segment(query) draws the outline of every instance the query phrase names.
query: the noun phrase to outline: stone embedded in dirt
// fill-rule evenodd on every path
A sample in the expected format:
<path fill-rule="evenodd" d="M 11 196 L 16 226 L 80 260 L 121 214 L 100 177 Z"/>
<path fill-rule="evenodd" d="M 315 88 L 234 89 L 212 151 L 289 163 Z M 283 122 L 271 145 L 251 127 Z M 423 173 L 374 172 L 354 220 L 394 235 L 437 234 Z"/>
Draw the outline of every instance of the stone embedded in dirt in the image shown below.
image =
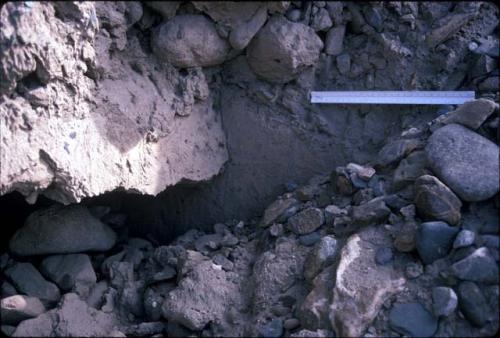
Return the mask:
<path fill-rule="evenodd" d="M 150 7 L 162 15 L 163 18 L 167 20 L 170 19 L 175 16 L 175 14 L 179 6 L 182 2 L 180 1 L 147 1 L 143 3 L 149 7 Z"/>
<path fill-rule="evenodd" d="M 42 273 L 48 278 L 54 282 L 64 291 L 69 291 L 78 283 L 82 283 L 90 286 L 95 283 L 97 278 L 92 266 L 89 256 L 84 254 L 72 254 L 68 255 L 55 255 L 45 258 L 42 262 L 40 268 Z"/>
<path fill-rule="evenodd" d="M 424 268 L 420 261 L 417 261 L 413 262 L 409 262 L 405 267 L 405 274 L 408 279 L 414 279 L 420 277 L 424 272 Z"/>
<path fill-rule="evenodd" d="M 435 222 L 427 222 L 420 224 L 417 233 L 416 247 L 421 258 L 425 264 L 430 264 L 437 259 L 442 258 L 448 254 L 452 247 L 454 239 L 459 231 L 458 227 L 452 227 L 444 222 L 437 221 Z"/>
<path fill-rule="evenodd" d="M 338 336 L 362 336 L 375 317 L 386 300 L 403 289 L 406 279 L 397 276 L 396 272 L 390 265 L 380 266 L 376 265 L 374 256 L 378 245 L 373 243 L 377 241 L 381 245 L 390 246 L 391 239 L 382 229 L 375 227 L 369 227 L 350 237 L 342 250 L 339 265 L 337 269 L 335 287 L 333 291 L 333 302 L 330 309 L 330 318 L 333 329 Z"/>
<path fill-rule="evenodd" d="M 318 229 L 322 225 L 324 224 L 324 215 L 322 210 L 317 208 L 308 208 L 289 218 L 288 223 L 290 230 L 299 235 L 302 235 L 310 233 Z"/>
<path fill-rule="evenodd" d="M 426 155 L 424 151 L 414 151 L 401 161 L 398 166 L 394 172 L 393 177 L 393 183 L 396 189 L 399 189 L 410 183 L 414 181 L 419 177 L 424 174 L 424 168 L 426 167 L 427 163 Z"/>
<path fill-rule="evenodd" d="M 311 27 L 316 31 L 325 31 L 329 29 L 333 24 L 331 20 L 330 16 L 327 10 L 323 8 L 320 8 L 316 14 L 314 15 L 312 20 Z"/>
<path fill-rule="evenodd" d="M 377 158 L 377 164 L 383 167 L 389 166 L 390 165 L 401 160 L 410 153 L 415 150 L 423 146 L 420 140 L 414 139 L 399 139 L 385 145 L 379 152 Z"/>
<path fill-rule="evenodd" d="M 453 264 L 450 269 L 451 273 L 456 277 L 462 280 L 465 280 L 490 284 L 498 283 L 499 279 L 499 271 L 498 266 L 487 247 L 481 247 L 465 258 Z"/>
<path fill-rule="evenodd" d="M 278 338 L 282 336 L 283 332 L 283 323 L 282 319 L 276 318 L 265 324 L 258 328 L 258 335 L 266 338 Z"/>
<path fill-rule="evenodd" d="M 20 323 L 13 335 L 14 337 L 31 336 L 53 336 L 58 337 L 81 336 L 86 336 L 103 337 L 108 336 L 115 326 L 119 325 L 118 321 L 112 316 L 103 312 L 91 308 L 74 293 L 68 293 L 63 296 L 62 300 L 57 308 L 44 313 L 35 318 L 26 320 Z"/>
<path fill-rule="evenodd" d="M 299 203 L 296 199 L 292 198 L 285 199 L 278 199 L 271 204 L 265 211 L 263 216 L 261 222 L 260 221 L 261 226 L 266 227 L 270 225 L 276 221 L 288 210 L 299 205 Z"/>
<path fill-rule="evenodd" d="M 389 323 L 392 329 L 401 334 L 406 336 L 421 337 L 432 337 L 436 331 L 438 326 L 438 322 L 426 308 L 420 303 L 405 303 L 401 304 L 395 304 L 389 315 Z"/>
<path fill-rule="evenodd" d="M 16 232 L 9 242 L 9 247 L 11 252 L 20 256 L 24 256 L 48 254 L 54 254 L 77 253 L 87 251 L 105 251 L 111 249 L 115 243 L 116 239 L 116 235 L 113 230 L 91 215 L 85 207 L 80 205 L 72 205 L 74 206 L 62 207 L 56 206 L 45 209 L 37 210 L 28 217 L 23 227 Z"/>
<path fill-rule="evenodd" d="M 303 329 L 299 331 L 291 334 L 290 337 L 295 338 L 322 338 L 333 337 L 335 336 L 333 332 L 329 330 L 321 329 L 320 329 L 313 331 L 305 329 Z"/>
<path fill-rule="evenodd" d="M 202 330 L 206 324 L 212 321 L 221 321 L 228 308 L 227 306 L 231 303 L 238 294 L 237 286 L 227 279 L 226 272 L 209 260 L 201 262 L 193 267 L 180 281 L 177 288 L 168 293 L 162 306 L 162 315 L 169 321 L 173 321 L 181 324 L 192 330 Z"/>
<path fill-rule="evenodd" d="M 431 169 L 449 187 L 463 200 L 471 202 L 485 200 L 495 195 L 499 190 L 500 171 L 499 162 L 499 146 L 480 135 L 458 124 L 450 124 L 439 129 L 432 134 L 425 149 Z"/>
<path fill-rule="evenodd" d="M 418 214 L 425 220 L 437 220 L 446 222 L 452 225 L 457 225 L 460 221 L 461 216 L 460 209 L 462 206 L 460 199 L 445 185 L 440 180 L 433 176 L 429 175 L 424 175 L 415 180 L 415 194 L 414 201 L 418 211 Z"/>
<path fill-rule="evenodd" d="M 60 292 L 56 285 L 45 280 L 38 270 L 30 263 L 17 263 L 3 272 L 20 293 L 39 298 L 40 300 L 48 302 L 57 302 L 60 298 Z"/>
<path fill-rule="evenodd" d="M 354 206 L 352 209 L 352 218 L 354 223 L 360 226 L 364 226 L 372 224 L 378 224 L 384 222 L 390 214 L 390 209 L 386 205 L 384 201 L 380 199 L 376 199 L 369 202 L 359 206 Z"/>
<path fill-rule="evenodd" d="M 391 248 L 389 247 L 382 247 L 377 249 L 375 256 L 375 262 L 379 265 L 385 265 L 389 263 L 393 260 L 393 253 Z"/>
<path fill-rule="evenodd" d="M 346 28 L 345 24 L 340 26 L 332 27 L 328 32 L 325 39 L 325 54 L 336 56 L 341 54 L 343 50 L 343 44 Z"/>
<path fill-rule="evenodd" d="M 241 24 L 230 32 L 229 37 L 229 42 L 234 49 L 239 50 L 243 50 L 250 42 L 255 35 L 261 28 L 265 23 L 267 19 L 267 8 L 263 5 L 254 15 L 254 16 L 244 23 Z"/>
<path fill-rule="evenodd" d="M 203 67 L 214 66 L 223 63 L 230 49 L 228 42 L 220 37 L 217 32 L 213 23 L 207 18 L 202 15 L 179 15 L 161 24 L 153 34 L 152 41 L 153 52 L 161 59 L 169 62 L 174 66 L 183 68 L 190 67 Z"/>
<path fill-rule="evenodd" d="M 329 235 L 323 237 L 314 247 L 307 257 L 305 262 L 304 275 L 305 279 L 311 281 L 324 268 L 329 265 L 332 264 L 337 253 L 338 246 L 337 241 L 334 236 Z"/>
<path fill-rule="evenodd" d="M 45 307 L 39 299 L 35 297 L 31 297 L 22 295 L 16 295 L 8 297 L 1 299 L 1 320 L 2 324 L 9 324 L 16 325 L 20 322 L 27 319 L 36 317 L 42 313 L 46 311 Z"/>
<path fill-rule="evenodd" d="M 486 99 L 480 99 L 476 100 L 470 101 L 461 105 L 455 110 L 446 115 L 446 116 L 442 122 L 446 124 L 450 124 L 455 123 L 463 125 L 474 130 L 478 129 L 490 115 L 494 112 L 498 105 L 493 101 Z"/>
<path fill-rule="evenodd" d="M 464 281 L 459 284 L 457 290 L 459 301 L 460 310 L 464 313 L 465 317 L 473 324 L 480 327 L 484 326 L 489 318 L 490 309 L 488 305 L 487 301 L 485 297 L 478 286 L 474 283 L 469 281 Z"/>
<path fill-rule="evenodd" d="M 432 292 L 433 308 L 433 312 L 436 317 L 442 316 L 448 316 L 455 311 L 458 304 L 458 299 L 456 294 L 452 288 L 441 286 L 443 287 L 437 287 L 433 288 Z"/>
<path fill-rule="evenodd" d="M 351 58 L 349 54 L 345 52 L 338 55 L 337 55 L 336 59 L 336 63 L 338 71 L 343 75 L 347 75 L 350 72 L 351 68 Z"/>
<path fill-rule="evenodd" d="M 334 265 L 330 265 L 323 270 L 320 274 L 316 276 L 312 282 L 313 287 L 298 309 L 297 314 L 303 327 L 313 329 L 326 328 L 331 328 L 331 325 L 329 317 L 329 311 L 332 300 L 332 290 L 334 286 L 336 270 Z"/>
<path fill-rule="evenodd" d="M 456 249 L 470 246 L 470 245 L 474 244 L 476 237 L 474 232 L 466 229 L 462 229 L 458 234 L 455 239 L 453 244 L 453 248 Z"/>
<path fill-rule="evenodd" d="M 291 22 L 282 17 L 277 16 L 269 19 L 265 26 L 258 32 L 247 47 L 247 57 L 249 65 L 256 75 L 270 82 L 277 83 L 285 83 L 292 80 L 308 67 L 316 63 L 323 45 L 322 41 L 316 34 L 313 29 L 303 24 Z"/>

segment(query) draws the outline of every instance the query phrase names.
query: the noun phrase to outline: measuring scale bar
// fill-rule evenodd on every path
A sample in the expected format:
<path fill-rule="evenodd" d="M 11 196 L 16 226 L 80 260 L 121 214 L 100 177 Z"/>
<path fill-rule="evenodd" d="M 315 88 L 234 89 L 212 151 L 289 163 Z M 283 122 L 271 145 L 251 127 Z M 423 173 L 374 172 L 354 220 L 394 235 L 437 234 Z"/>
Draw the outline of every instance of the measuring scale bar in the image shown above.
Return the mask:
<path fill-rule="evenodd" d="M 330 103 L 349 104 L 402 104 L 433 105 L 462 104 L 475 99 L 475 91 L 311 91 L 311 103 L 321 103 L 326 104 Z"/>

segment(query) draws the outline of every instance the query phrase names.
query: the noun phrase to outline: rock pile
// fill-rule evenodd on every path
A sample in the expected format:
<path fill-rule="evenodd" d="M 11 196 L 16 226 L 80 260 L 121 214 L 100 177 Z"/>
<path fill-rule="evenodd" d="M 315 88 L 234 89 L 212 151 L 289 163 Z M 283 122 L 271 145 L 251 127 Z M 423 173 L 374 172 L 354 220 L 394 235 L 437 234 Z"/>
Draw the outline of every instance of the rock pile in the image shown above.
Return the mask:
<path fill-rule="evenodd" d="M 322 176 L 313 177 L 305 186 L 294 186 L 269 206 L 260 219 L 215 224 L 211 233 L 191 229 L 168 245 L 157 245 L 141 238 L 127 238 L 124 215 L 112 213 L 108 207 L 59 206 L 33 212 L 10 240 L 9 251 L 0 256 L 2 273 L 6 279 L 1 288 L 2 333 L 9 336 L 190 336 L 233 336 L 294 337 L 455 336 L 493 335 L 499 328 L 498 311 L 499 257 L 498 185 L 498 146 L 469 127 L 453 124 L 436 127 L 442 119 L 437 119 L 406 139 L 407 132 L 381 149 L 378 162 L 362 165 L 351 163 Z M 486 124 L 481 111 L 476 117 Z"/>

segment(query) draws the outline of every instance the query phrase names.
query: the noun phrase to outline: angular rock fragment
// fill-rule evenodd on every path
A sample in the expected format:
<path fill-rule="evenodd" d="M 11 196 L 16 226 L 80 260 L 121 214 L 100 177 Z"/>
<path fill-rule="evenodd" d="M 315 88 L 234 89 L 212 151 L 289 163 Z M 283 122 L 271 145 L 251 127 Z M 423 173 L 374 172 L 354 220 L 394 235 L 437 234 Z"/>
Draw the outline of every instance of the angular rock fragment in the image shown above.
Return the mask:
<path fill-rule="evenodd" d="M 270 19 L 267 23 L 257 34 L 248 46 L 247 51 L 247 59 L 252 70 L 260 77 L 270 82 L 277 83 L 285 83 L 290 81 L 299 75 L 303 70 L 317 62 L 320 51 L 323 47 L 321 39 L 317 36 L 312 28 L 299 23 L 294 23 L 278 16 Z"/>
<path fill-rule="evenodd" d="M 270 225 L 274 222 L 278 220 L 286 211 L 298 205 L 300 203 L 296 199 L 292 198 L 285 199 L 278 199 L 274 202 L 265 210 L 264 215 L 260 223 L 262 226 L 266 227 Z"/>
<path fill-rule="evenodd" d="M 289 226 L 291 231 L 297 234 L 302 235 L 310 233 L 314 231 L 320 227 L 324 222 L 324 216 L 322 210 L 315 208 L 308 208 L 291 217 L 288 221 Z"/>
<path fill-rule="evenodd" d="M 388 265 L 379 267 L 375 262 L 375 255 L 377 247 L 373 242 L 378 242 L 382 245 L 390 246 L 390 238 L 381 229 L 370 227 L 357 234 L 351 236 L 342 251 L 339 265 L 337 269 L 335 287 L 333 291 L 333 299 L 330 311 L 330 318 L 333 329 L 338 336 L 358 337 L 363 335 L 365 331 L 377 314 L 384 302 L 391 296 L 403 290 L 405 279 L 397 276 L 396 272 Z"/>
<path fill-rule="evenodd" d="M 116 236 L 112 229 L 107 226 L 91 215 L 85 207 L 80 205 L 72 205 L 74 206 L 62 207 L 55 206 L 45 209 L 37 210 L 28 217 L 23 227 L 16 232 L 9 242 L 9 247 L 12 253 L 20 256 L 24 256 L 48 254 L 54 254 L 75 253 L 87 251 L 105 251 L 110 249 L 115 244 Z"/>
<path fill-rule="evenodd" d="M 82 283 L 90 286 L 95 283 L 97 279 L 88 255 L 80 254 L 72 254 L 68 255 L 55 255 L 47 257 L 42 261 L 40 269 L 43 274 L 58 285 L 62 290 L 67 291 L 71 290 L 75 285 L 77 283 Z"/>
<path fill-rule="evenodd" d="M 453 192 L 434 176 L 425 175 L 418 178 L 415 182 L 415 196 L 414 200 L 419 214 L 424 220 L 438 220 L 446 222 L 452 225 L 455 225 L 459 223 L 461 217 L 460 210 L 462 204 L 460 200 Z"/>
<path fill-rule="evenodd" d="M 46 311 L 45 307 L 39 299 L 35 297 L 30 297 L 22 295 L 16 295 L 8 297 L 1 299 L 1 320 L 2 324 L 9 324 L 16 325 L 20 322 L 27 319 L 36 317 L 42 313 Z"/>
<path fill-rule="evenodd" d="M 218 65 L 225 61 L 226 56 L 230 48 L 226 40 L 222 39 L 218 34 L 213 23 L 208 19 L 202 15 L 178 15 L 160 25 L 153 35 L 152 40 L 152 47 L 155 54 L 161 59 L 169 62 L 175 66 L 183 68 L 190 67 L 205 67 Z"/>
<path fill-rule="evenodd" d="M 23 293 L 29 296 L 36 297 L 43 301 L 50 302 L 57 302 L 61 296 L 59 290 L 56 285 L 45 280 L 38 270 L 30 263 L 18 263 L 4 271 L 8 279 L 9 279 L 19 292 Z"/>
<path fill-rule="evenodd" d="M 425 149 L 430 166 L 434 173 L 464 201 L 481 201 L 492 197 L 499 191 L 500 183 L 499 147 L 495 144 L 482 136 L 458 124 L 450 124 L 439 129 L 432 134 Z"/>
<path fill-rule="evenodd" d="M 407 155 L 414 150 L 422 147 L 422 143 L 416 139 L 401 139 L 394 141 L 387 144 L 379 151 L 377 159 L 377 164 L 383 167 L 388 166 L 402 159 Z"/>
<path fill-rule="evenodd" d="M 237 50 L 241 50 L 245 48 L 265 23 L 267 19 L 267 9 L 264 5 L 255 13 L 253 17 L 246 22 L 241 24 L 230 32 L 229 37 L 229 42 L 233 48 Z"/>
<path fill-rule="evenodd" d="M 105 337 L 109 335 L 116 325 L 118 327 L 118 321 L 112 316 L 103 312 L 91 308 L 74 293 L 69 293 L 64 295 L 61 302 L 57 308 L 44 313 L 35 318 L 26 320 L 20 323 L 13 334 L 14 337 L 41 336 L 70 337 L 70 336 Z"/>
<path fill-rule="evenodd" d="M 433 312 L 435 316 L 449 316 L 456 308 L 458 304 L 458 299 L 456 294 L 452 288 L 446 287 L 436 287 L 432 289 L 433 308 Z"/>
<path fill-rule="evenodd" d="M 451 124 L 456 123 L 465 126 L 474 130 L 479 128 L 483 123 L 495 110 L 499 106 L 495 102 L 487 99 L 480 99 L 476 100 L 470 101 L 461 105 L 455 110 L 451 112 L 446 116 L 442 122 L 446 124 Z"/>
<path fill-rule="evenodd" d="M 396 189 L 401 188 L 415 180 L 419 177 L 424 174 L 424 169 L 427 163 L 426 155 L 424 151 L 414 151 L 400 162 L 393 175 L 393 183 Z"/>
<path fill-rule="evenodd" d="M 162 306 L 162 315 L 169 321 L 173 321 L 181 324 L 192 330 L 202 330 L 206 324 L 212 321 L 220 321 L 231 303 L 231 299 L 237 296 L 238 291 L 237 286 L 227 279 L 226 274 L 221 268 L 214 265 L 212 261 L 202 261 L 197 265 L 179 282 L 179 286 L 175 289 L 168 293 Z"/>
<path fill-rule="evenodd" d="M 362 226 L 373 224 L 377 224 L 382 222 L 386 220 L 390 213 L 390 209 L 386 205 L 384 201 L 380 199 L 376 199 L 362 205 L 358 206 L 354 206 L 352 209 L 352 218 L 355 224 Z"/>

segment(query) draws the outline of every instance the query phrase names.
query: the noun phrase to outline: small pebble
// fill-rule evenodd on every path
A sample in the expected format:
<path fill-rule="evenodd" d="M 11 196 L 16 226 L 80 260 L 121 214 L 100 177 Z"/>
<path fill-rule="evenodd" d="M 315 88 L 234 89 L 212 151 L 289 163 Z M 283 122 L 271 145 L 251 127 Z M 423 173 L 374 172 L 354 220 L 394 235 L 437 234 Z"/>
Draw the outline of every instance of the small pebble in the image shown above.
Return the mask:
<path fill-rule="evenodd" d="M 299 320 L 296 318 L 290 318 L 286 320 L 285 320 L 284 324 L 284 328 L 287 330 L 292 330 L 298 327 L 300 324 Z"/>
<path fill-rule="evenodd" d="M 421 263 L 419 262 L 412 262 L 407 265 L 405 270 L 406 274 L 406 275 L 409 279 L 413 279 L 419 277 L 423 272 L 423 267 Z"/>

